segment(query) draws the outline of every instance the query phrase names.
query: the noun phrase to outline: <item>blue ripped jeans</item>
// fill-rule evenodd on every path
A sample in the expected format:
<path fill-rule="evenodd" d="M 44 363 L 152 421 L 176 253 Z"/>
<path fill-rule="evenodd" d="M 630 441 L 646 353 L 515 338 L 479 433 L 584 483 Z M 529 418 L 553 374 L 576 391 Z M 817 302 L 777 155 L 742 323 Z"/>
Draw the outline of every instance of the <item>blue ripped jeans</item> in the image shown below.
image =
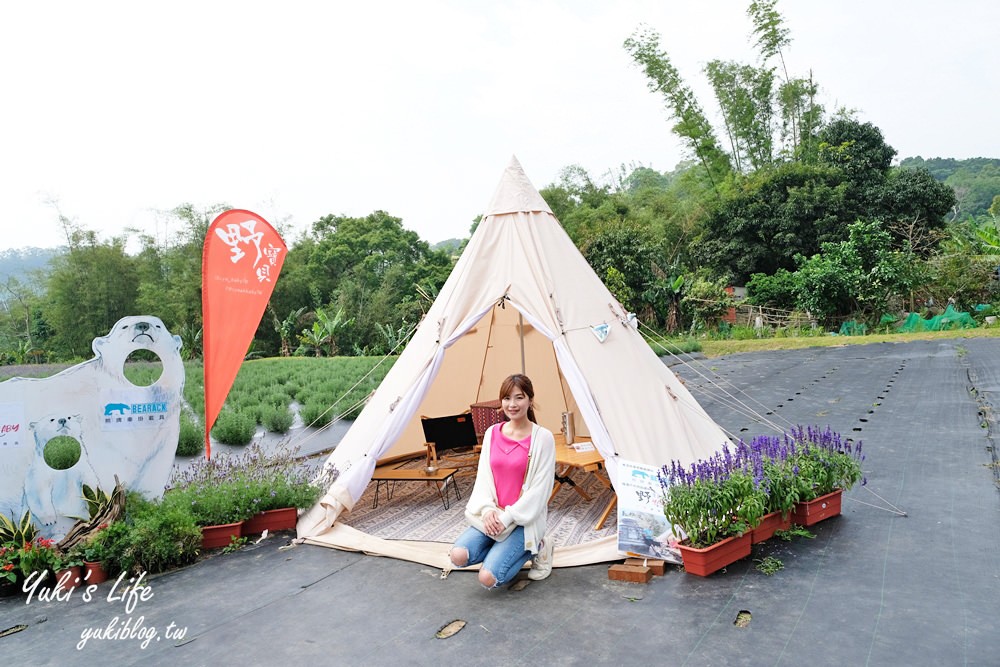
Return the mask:
<path fill-rule="evenodd" d="M 467 549 L 469 556 L 468 565 L 482 564 L 481 568 L 491 573 L 496 580 L 495 588 L 511 580 L 531 557 L 532 553 L 524 548 L 524 526 L 517 526 L 504 541 L 498 542 L 471 526 L 454 543 L 454 547 L 461 547 Z"/>

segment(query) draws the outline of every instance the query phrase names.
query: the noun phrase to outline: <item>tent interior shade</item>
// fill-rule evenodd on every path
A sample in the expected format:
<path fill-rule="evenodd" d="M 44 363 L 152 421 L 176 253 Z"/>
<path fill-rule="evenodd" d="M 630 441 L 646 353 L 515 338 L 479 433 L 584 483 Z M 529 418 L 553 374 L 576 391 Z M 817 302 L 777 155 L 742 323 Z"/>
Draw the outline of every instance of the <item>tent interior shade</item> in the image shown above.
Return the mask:
<path fill-rule="evenodd" d="M 552 343 L 532 326 L 526 323 L 515 308 L 501 301 L 502 305 L 496 305 L 446 352 L 437 377 L 399 438 L 383 456 L 387 459 L 395 459 L 410 454 L 420 454 L 425 451 L 420 416 L 436 417 L 468 411 L 472 404 L 487 400 L 497 399 L 500 385 L 507 376 L 523 371 L 532 381 L 535 391 L 535 412 L 539 424 L 556 433 L 560 430 L 563 411 L 577 413 L 575 402 L 559 369 Z M 576 435 L 587 436 L 588 432 L 582 419 L 575 419 Z M 524 367 L 521 366 L 522 332 L 523 336 Z"/>

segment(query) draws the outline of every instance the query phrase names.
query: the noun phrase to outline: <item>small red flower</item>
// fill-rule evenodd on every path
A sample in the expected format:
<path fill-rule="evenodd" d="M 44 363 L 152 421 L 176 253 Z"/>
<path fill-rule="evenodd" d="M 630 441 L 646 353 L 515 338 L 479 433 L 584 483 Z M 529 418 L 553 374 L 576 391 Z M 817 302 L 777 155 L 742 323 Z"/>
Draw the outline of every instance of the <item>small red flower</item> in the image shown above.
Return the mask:
<path fill-rule="evenodd" d="M 14 565 L 11 563 L 9 563 L 5 565 L 1 568 L 5 571 L 10 571 L 14 569 Z"/>

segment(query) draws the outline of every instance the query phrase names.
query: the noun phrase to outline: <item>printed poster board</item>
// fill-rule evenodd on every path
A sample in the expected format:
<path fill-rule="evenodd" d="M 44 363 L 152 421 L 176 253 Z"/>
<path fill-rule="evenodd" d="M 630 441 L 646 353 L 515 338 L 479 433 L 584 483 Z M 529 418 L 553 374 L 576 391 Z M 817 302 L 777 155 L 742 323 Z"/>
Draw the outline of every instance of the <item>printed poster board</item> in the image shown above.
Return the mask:
<path fill-rule="evenodd" d="M 681 555 L 676 546 L 677 540 L 672 531 L 672 527 L 663 514 L 663 490 L 659 480 L 657 467 L 619 459 L 617 484 L 618 498 L 617 508 L 618 532 L 618 550 L 625 555 L 661 559 L 671 563 L 682 564 Z"/>

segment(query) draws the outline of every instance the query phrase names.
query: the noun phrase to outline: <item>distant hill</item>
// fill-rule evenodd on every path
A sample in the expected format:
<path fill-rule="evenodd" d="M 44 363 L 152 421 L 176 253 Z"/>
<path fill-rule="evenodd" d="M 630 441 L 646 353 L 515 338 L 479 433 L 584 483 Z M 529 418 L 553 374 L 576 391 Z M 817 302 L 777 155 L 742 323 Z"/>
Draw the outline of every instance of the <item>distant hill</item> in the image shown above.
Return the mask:
<path fill-rule="evenodd" d="M 466 239 L 456 239 L 454 238 L 441 241 L 431 246 L 432 250 L 440 250 L 455 254 L 463 245 L 466 241 Z"/>
<path fill-rule="evenodd" d="M 29 248 L 11 249 L 0 251 L 0 282 L 5 282 L 9 277 L 13 277 L 23 283 L 30 283 L 35 281 L 33 273 L 39 270 L 45 270 L 52 258 L 62 254 L 63 248 L 43 248 L 27 247 Z"/>
<path fill-rule="evenodd" d="M 925 168 L 938 180 L 952 187 L 958 200 L 958 217 L 963 219 L 970 217 L 978 220 L 989 218 L 988 210 L 992 204 L 994 197 L 1000 196 L 1000 158 L 988 158 L 980 157 L 961 160 L 950 158 L 934 158 L 926 159 L 919 156 L 902 159 L 900 166 L 906 168 Z"/>

